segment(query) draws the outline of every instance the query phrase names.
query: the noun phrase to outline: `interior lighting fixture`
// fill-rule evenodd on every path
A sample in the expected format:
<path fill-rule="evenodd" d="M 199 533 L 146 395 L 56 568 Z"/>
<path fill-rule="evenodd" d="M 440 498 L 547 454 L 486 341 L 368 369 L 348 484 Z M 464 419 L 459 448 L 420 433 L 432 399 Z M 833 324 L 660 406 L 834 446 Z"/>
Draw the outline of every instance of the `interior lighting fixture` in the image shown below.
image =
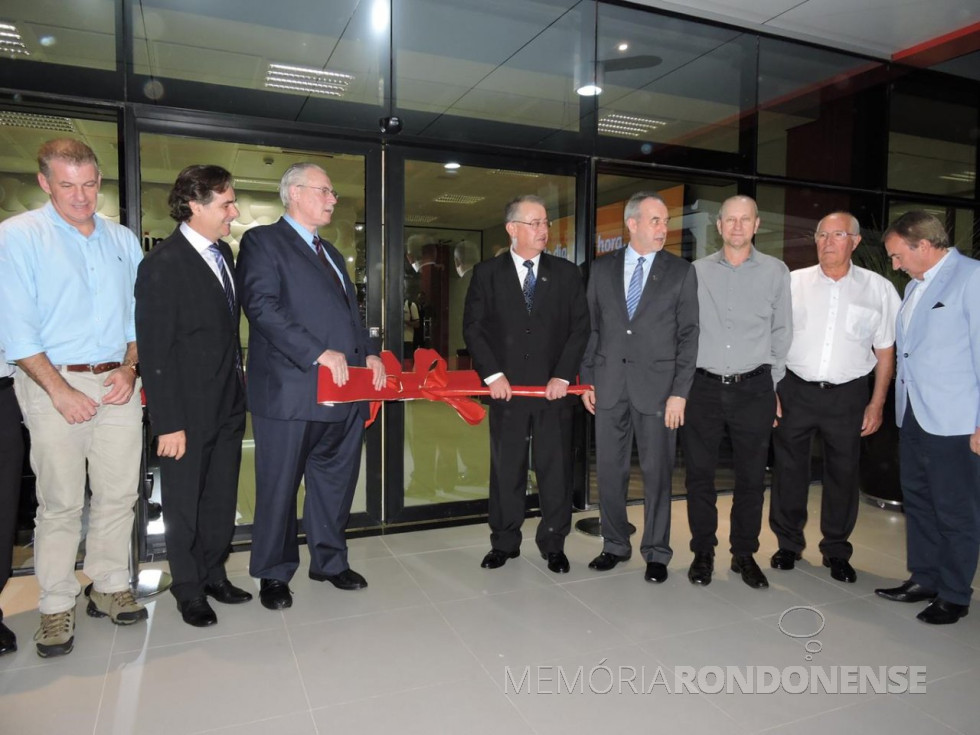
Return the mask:
<path fill-rule="evenodd" d="M 265 87 L 273 89 L 336 97 L 344 96 L 355 76 L 340 72 L 286 64 L 270 63 L 267 70 L 265 80 Z"/>

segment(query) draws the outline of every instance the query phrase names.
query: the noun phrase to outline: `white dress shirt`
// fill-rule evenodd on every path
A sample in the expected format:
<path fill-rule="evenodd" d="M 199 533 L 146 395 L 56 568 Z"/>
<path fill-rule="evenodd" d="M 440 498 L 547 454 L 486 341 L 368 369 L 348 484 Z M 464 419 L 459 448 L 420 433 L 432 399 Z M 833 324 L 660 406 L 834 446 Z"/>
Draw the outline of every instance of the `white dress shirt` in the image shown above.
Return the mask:
<path fill-rule="evenodd" d="M 925 272 L 921 281 L 912 280 L 914 286 L 909 294 L 909 296 L 901 308 L 901 317 L 903 321 L 903 328 L 907 331 L 913 313 L 923 294 L 937 274 L 948 257 L 948 250 L 939 261 Z"/>
<path fill-rule="evenodd" d="M 877 360 L 871 348 L 884 349 L 894 345 L 896 318 L 901 302 L 894 286 L 885 278 L 866 269 L 851 264 L 847 274 L 837 282 L 826 276 L 818 265 L 791 272 L 791 285 L 793 316 L 793 337 L 786 363 L 787 368 L 804 380 L 840 384 L 865 376 L 875 368 Z"/>

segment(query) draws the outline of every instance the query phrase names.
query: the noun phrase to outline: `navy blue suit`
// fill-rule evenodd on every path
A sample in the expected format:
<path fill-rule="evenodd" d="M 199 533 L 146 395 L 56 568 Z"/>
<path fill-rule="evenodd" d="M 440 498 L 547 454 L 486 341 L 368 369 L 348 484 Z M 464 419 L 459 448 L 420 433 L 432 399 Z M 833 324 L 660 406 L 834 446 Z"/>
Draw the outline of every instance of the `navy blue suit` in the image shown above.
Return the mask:
<path fill-rule="evenodd" d="M 335 276 L 286 220 L 281 219 L 274 224 L 252 228 L 243 236 L 237 268 L 239 296 L 250 327 L 247 361 L 247 391 L 255 442 L 256 502 L 250 568 L 251 576 L 288 582 L 298 566 L 296 500 L 298 485 L 305 477 L 306 496 L 302 521 L 311 555 L 311 573 L 334 576 L 348 568 L 345 532 L 359 468 L 364 421 L 368 411 L 366 403 L 320 405 L 316 403 L 317 357 L 328 349 L 344 353 L 350 366 L 364 367 L 368 354 L 377 354 L 361 321 L 354 286 L 347 275 L 341 255 L 327 242 L 324 249 L 342 274 L 345 293 L 337 285 Z"/>

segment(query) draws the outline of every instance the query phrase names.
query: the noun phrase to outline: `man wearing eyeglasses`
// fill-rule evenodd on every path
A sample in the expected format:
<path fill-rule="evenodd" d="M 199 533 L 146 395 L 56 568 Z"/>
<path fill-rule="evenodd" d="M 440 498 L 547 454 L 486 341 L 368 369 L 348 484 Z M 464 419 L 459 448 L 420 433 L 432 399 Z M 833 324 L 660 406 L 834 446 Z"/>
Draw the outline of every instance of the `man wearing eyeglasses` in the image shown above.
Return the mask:
<path fill-rule="evenodd" d="M 807 520 L 807 497 L 810 478 L 810 451 L 812 435 L 820 433 L 823 443 L 823 480 L 820 521 L 822 562 L 835 580 L 853 584 L 857 575 L 849 561 L 853 550 L 849 538 L 857 519 L 860 440 L 881 428 L 885 400 L 894 370 L 895 319 L 900 302 L 896 289 L 886 278 L 851 263 L 851 255 L 861 241 L 859 221 L 848 212 L 833 212 L 819 222 L 814 235 L 818 264 L 791 272 L 794 337 L 786 360 L 786 375 L 777 387 L 782 416 L 773 436 L 775 462 L 769 521 L 780 547 L 770 560 L 773 569 L 792 570 L 805 548 L 804 527 Z M 869 400 L 869 375 L 874 372 L 874 388 Z"/>
<path fill-rule="evenodd" d="M 548 254 L 549 224 L 543 199 L 528 195 L 513 199 L 505 209 L 506 230 L 511 240 L 510 254 L 479 263 L 474 268 L 464 307 L 463 334 L 477 372 L 490 389 L 491 468 L 489 494 L 489 519 L 492 549 L 483 559 L 481 567 L 494 570 L 519 555 L 528 479 L 529 447 L 532 453 L 542 516 L 536 534 L 536 544 L 550 571 L 563 574 L 570 570 L 563 544 L 571 526 L 571 444 L 572 414 L 577 400 L 567 394 L 568 385 L 576 378 L 590 331 L 589 316 L 581 275 L 575 264 Z M 545 398 L 513 397 L 511 385 L 545 386 Z"/>
<path fill-rule="evenodd" d="M 379 390 L 385 383 L 384 367 L 360 317 L 356 292 L 341 255 L 329 242 L 319 239 L 318 228 L 330 224 L 338 198 L 325 171 L 311 162 L 292 165 L 281 178 L 279 193 L 287 213 L 274 224 L 252 228 L 242 238 L 238 267 L 238 293 L 250 326 L 247 366 L 247 393 L 255 442 L 256 505 L 249 573 L 260 579 L 260 602 L 271 610 L 291 607 L 292 597 L 288 584 L 298 566 L 296 498 L 301 479 L 306 487 L 303 522 L 310 554 L 309 578 L 327 582 L 344 591 L 366 588 L 366 579 L 349 567 L 345 532 L 358 475 L 367 403 L 317 404 L 317 364 L 328 368 L 338 386 L 348 383 L 348 366 L 371 367 L 374 386 Z"/>
<path fill-rule="evenodd" d="M 694 585 L 708 585 L 712 579 L 718 522 L 715 477 L 722 439 L 727 429 L 731 441 L 735 479 L 732 502 L 730 532 L 731 567 L 751 589 L 768 588 L 768 581 L 752 555 L 759 549 L 766 464 L 771 431 L 778 413 L 775 386 L 781 380 L 792 333 L 789 271 L 781 260 L 758 251 L 752 243 L 761 223 L 755 201 L 747 196 L 734 196 L 722 203 L 716 224 L 723 243 L 721 250 L 697 260 L 700 336 L 695 376 L 686 407 L 685 426 L 681 437 L 686 463 L 687 509 L 694 557 L 687 576 Z"/>

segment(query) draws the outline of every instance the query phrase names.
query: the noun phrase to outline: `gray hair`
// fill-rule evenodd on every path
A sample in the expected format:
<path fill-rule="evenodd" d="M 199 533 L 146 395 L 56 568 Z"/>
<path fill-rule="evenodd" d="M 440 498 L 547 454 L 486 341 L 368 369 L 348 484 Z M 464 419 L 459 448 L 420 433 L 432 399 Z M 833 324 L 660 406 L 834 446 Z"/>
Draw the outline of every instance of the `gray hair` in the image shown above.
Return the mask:
<path fill-rule="evenodd" d="M 308 162 L 294 163 L 284 172 L 279 185 L 279 194 L 283 205 L 288 211 L 289 205 L 289 189 L 293 186 L 301 184 L 304 179 L 306 172 L 313 170 L 318 170 L 326 174 L 325 170 L 320 166 L 316 164 Z"/>
<path fill-rule="evenodd" d="M 816 231 L 819 231 L 824 221 L 829 218 L 835 216 L 839 216 L 848 219 L 849 223 L 849 234 L 855 236 L 860 235 L 861 231 L 860 224 L 857 218 L 849 212 L 842 210 L 838 210 L 827 214 L 817 223 Z"/>
<path fill-rule="evenodd" d="M 631 219 L 637 219 L 639 215 L 639 210 L 642 202 L 649 198 L 658 201 L 666 207 L 666 203 L 660 195 L 654 192 L 640 191 L 631 196 L 624 208 L 624 223 Z"/>
<path fill-rule="evenodd" d="M 546 205 L 543 199 L 535 195 L 522 195 L 511 200 L 505 207 L 505 222 L 513 222 L 517 215 L 517 211 L 521 204 L 526 203 L 530 203 L 539 205 L 547 209 Z"/>

